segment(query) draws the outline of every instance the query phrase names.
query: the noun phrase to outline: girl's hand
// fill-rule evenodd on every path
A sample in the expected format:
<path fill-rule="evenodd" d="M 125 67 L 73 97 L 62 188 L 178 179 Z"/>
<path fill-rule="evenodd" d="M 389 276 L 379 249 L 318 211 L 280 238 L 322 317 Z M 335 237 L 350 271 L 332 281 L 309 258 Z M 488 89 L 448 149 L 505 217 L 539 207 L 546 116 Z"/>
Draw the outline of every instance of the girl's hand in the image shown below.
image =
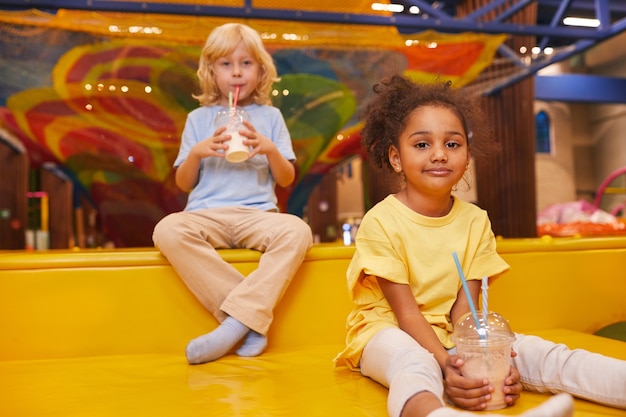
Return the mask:
<path fill-rule="evenodd" d="M 484 410 L 487 406 L 487 401 L 491 398 L 491 394 L 495 388 L 490 385 L 489 380 L 471 379 L 462 375 L 461 368 L 464 363 L 463 359 L 457 355 L 451 355 L 446 359 L 445 374 L 445 390 L 448 397 L 456 406 L 467 410 L 474 411 Z"/>
<path fill-rule="evenodd" d="M 199 142 L 191 149 L 190 154 L 192 156 L 199 159 L 210 157 L 212 156 L 221 158 L 225 157 L 224 151 L 229 147 L 225 142 L 231 139 L 231 135 L 224 133 L 227 127 L 223 126 L 216 130 L 212 137 L 210 137 Z"/>
<path fill-rule="evenodd" d="M 505 401 L 508 406 L 513 405 L 520 397 L 523 388 L 521 382 L 519 381 L 520 377 L 518 370 L 515 367 L 511 366 L 509 376 L 505 380 L 504 386 L 503 390 L 505 394 Z M 517 356 L 517 353 L 513 350 L 511 350 L 511 357 Z"/>
<path fill-rule="evenodd" d="M 265 155 L 273 153 L 278 151 L 274 143 L 268 138 L 256 131 L 253 125 L 249 121 L 243 120 L 244 125 L 247 129 L 240 130 L 240 134 L 244 137 L 244 144 L 251 147 L 252 149 L 249 156 L 251 158 L 255 155 L 260 154 Z"/>

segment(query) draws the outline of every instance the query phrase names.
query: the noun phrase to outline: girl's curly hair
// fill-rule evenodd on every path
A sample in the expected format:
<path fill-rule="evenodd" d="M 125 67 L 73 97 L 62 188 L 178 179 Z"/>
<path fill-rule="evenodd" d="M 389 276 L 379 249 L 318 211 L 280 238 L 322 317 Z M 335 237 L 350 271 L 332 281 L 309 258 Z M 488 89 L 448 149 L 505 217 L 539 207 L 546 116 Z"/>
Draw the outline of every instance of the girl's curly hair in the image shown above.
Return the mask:
<path fill-rule="evenodd" d="M 362 131 L 362 145 L 373 162 L 380 168 L 384 166 L 393 171 L 388 155 L 389 149 L 393 144 L 398 148 L 399 136 L 405 128 L 408 116 L 416 109 L 423 106 L 439 106 L 447 108 L 456 113 L 463 126 L 473 154 L 478 150 L 487 151 L 486 144 L 489 138 L 489 129 L 477 97 L 472 95 L 466 90 L 451 87 L 450 82 L 428 84 L 424 83 L 416 83 L 403 76 L 395 75 L 374 85 L 373 90 L 378 96 L 366 107 L 362 117 L 364 124 Z"/>

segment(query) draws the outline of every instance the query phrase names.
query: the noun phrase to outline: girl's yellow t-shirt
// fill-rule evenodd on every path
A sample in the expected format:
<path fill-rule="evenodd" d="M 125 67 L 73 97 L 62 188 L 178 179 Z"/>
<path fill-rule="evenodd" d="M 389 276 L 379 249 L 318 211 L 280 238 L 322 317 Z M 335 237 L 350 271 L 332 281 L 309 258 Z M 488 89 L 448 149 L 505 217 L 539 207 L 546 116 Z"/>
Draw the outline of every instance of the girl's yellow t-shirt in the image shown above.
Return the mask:
<path fill-rule="evenodd" d="M 492 278 L 508 270 L 509 266 L 496 251 L 496 242 L 487 213 L 475 205 L 456 199 L 450 212 L 444 217 L 429 217 L 421 215 L 408 208 L 394 196 L 390 195 L 367 212 L 360 225 L 356 238 L 356 250 L 347 271 L 348 291 L 355 305 L 347 319 L 346 349 L 335 358 L 335 365 L 357 369 L 363 349 L 371 338 L 379 331 L 388 327 L 398 327 L 397 319 L 378 285 L 376 276 L 397 283 L 409 285 L 421 311 L 434 330 L 445 348 L 453 347 L 452 335 L 453 327 L 450 317 L 450 312 L 462 285 L 453 255 L 457 252 L 466 280 L 479 280 L 486 276 Z"/>

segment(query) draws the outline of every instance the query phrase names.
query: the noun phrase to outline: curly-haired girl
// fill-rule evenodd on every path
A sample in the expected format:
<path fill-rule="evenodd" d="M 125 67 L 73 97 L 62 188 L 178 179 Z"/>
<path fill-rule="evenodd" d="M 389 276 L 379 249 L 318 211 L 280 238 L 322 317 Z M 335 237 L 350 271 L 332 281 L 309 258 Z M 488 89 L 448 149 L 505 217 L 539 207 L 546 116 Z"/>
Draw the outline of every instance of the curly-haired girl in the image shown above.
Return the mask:
<path fill-rule="evenodd" d="M 454 324 L 477 303 L 482 277 L 495 278 L 510 268 L 496 251 L 496 242 L 487 213 L 475 205 L 455 198 L 451 192 L 464 175 L 470 161 L 470 152 L 489 142 L 483 131 L 487 124 L 481 117 L 480 107 L 465 90 L 453 89 L 447 84 L 416 84 L 403 77 L 395 76 L 376 85 L 374 91 L 379 95 L 366 107 L 363 145 L 374 162 L 404 176 L 404 186 L 398 193 L 388 196 L 365 214 L 356 236 L 356 250 L 347 272 L 349 293 L 355 305 L 347 320 L 347 347 L 336 359 L 336 364 L 356 370 L 389 388 L 388 410 L 390 417 L 450 417 L 471 416 L 469 412 L 445 406 L 444 397 L 460 408 L 473 411 L 485 410 L 495 390 L 503 391 L 505 405 L 512 405 L 517 401 L 523 388 L 540 392 L 562 393 L 524 413 L 524 417 L 565 417 L 573 414 L 573 401 L 569 394 L 619 408 L 626 408 L 626 362 L 580 350 L 572 350 L 537 337 L 517 334 L 513 346 L 511 371 L 502 386 L 494 386 L 487 380 L 469 378 L 463 374 L 463 358 L 457 355 L 452 337 Z M 464 291 L 453 256 L 458 253 L 463 273 L 467 277 L 469 298 Z"/>

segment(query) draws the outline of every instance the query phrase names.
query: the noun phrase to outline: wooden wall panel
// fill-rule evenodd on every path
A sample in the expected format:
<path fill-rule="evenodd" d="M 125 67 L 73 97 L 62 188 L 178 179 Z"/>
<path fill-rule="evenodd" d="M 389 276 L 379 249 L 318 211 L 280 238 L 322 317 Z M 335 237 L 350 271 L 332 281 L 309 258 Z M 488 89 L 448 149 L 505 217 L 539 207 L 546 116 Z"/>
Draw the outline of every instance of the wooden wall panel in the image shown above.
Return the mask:
<path fill-rule="evenodd" d="M 484 105 L 493 123 L 495 139 L 500 142 L 501 152 L 499 156 L 476 160 L 476 176 L 478 204 L 489 212 L 495 235 L 511 238 L 536 236 L 535 128 L 533 104 L 534 100 L 534 82 L 532 76 L 503 89 L 499 92 L 484 98 Z M 506 21 L 521 24 L 531 24 L 536 21 L 536 3 L 527 6 Z M 505 44 L 515 51 L 524 46 L 530 49 L 537 42 L 532 36 L 513 36 Z M 484 79 L 497 78 L 507 71 L 506 65 L 512 67 L 513 63 L 503 64 L 497 61 L 480 76 Z M 464 15 L 489 3 L 491 0 L 464 0 L 459 7 L 459 14 Z"/>
<path fill-rule="evenodd" d="M 60 170 L 53 164 L 45 164 L 40 171 L 40 177 L 41 191 L 47 192 L 49 197 L 49 249 L 66 249 L 74 246 L 74 215 L 72 195 L 73 191 L 73 185 L 70 179 Z"/>
<path fill-rule="evenodd" d="M 27 220 L 27 196 L 29 163 L 28 154 L 20 142 L 0 134 L 0 250 L 11 249 L 25 249 L 25 231 Z"/>

